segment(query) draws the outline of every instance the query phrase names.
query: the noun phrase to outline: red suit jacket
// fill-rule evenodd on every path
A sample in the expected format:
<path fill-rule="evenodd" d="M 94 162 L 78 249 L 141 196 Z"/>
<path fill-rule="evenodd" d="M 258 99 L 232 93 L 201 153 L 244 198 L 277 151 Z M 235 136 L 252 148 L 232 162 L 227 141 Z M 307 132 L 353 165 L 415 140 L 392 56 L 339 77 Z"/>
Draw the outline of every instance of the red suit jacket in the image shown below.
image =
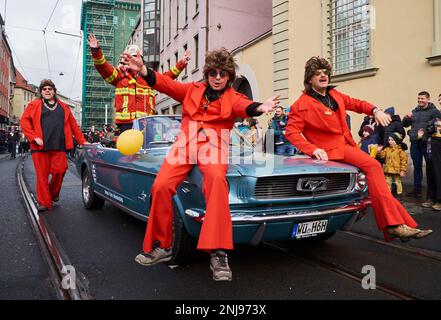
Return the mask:
<path fill-rule="evenodd" d="M 298 100 L 292 105 L 288 120 L 288 124 L 286 128 L 286 138 L 296 147 L 309 156 L 318 148 L 322 149 L 326 151 L 330 160 L 340 160 L 344 158 L 344 147 L 346 143 L 356 147 L 356 144 L 346 123 L 346 110 L 354 111 L 360 113 L 371 114 L 375 106 L 365 101 L 358 100 L 345 95 L 334 89 L 331 89 L 328 94 L 338 103 L 338 109 L 335 113 L 320 102 L 304 92 Z"/>
<path fill-rule="evenodd" d="M 26 137 L 30 142 L 31 150 L 42 150 L 45 146 L 41 147 L 33 140 L 36 138 L 40 138 L 44 141 L 41 125 L 42 99 L 38 99 L 30 102 L 26 108 L 21 118 L 20 125 Z M 58 102 L 64 110 L 64 130 L 66 145 L 66 150 L 74 149 L 73 140 L 74 135 L 79 145 L 83 145 L 86 141 L 74 117 L 71 112 L 69 107 L 59 100 Z"/>
<path fill-rule="evenodd" d="M 215 131 L 218 137 L 222 137 L 222 129 L 226 129 L 230 130 L 234 124 L 234 119 L 238 117 L 243 118 L 247 118 L 246 108 L 255 102 L 250 100 L 246 96 L 238 92 L 231 88 L 226 89 L 221 98 L 221 108 L 218 114 L 207 112 L 208 113 L 200 112 L 204 97 L 203 97 L 207 84 L 202 82 L 182 83 L 175 81 L 168 77 L 156 72 L 156 83 L 153 88 L 171 97 L 175 100 L 182 103 L 183 107 L 182 116 L 181 129 L 185 135 L 187 141 L 192 140 L 200 129 L 211 129 Z"/>

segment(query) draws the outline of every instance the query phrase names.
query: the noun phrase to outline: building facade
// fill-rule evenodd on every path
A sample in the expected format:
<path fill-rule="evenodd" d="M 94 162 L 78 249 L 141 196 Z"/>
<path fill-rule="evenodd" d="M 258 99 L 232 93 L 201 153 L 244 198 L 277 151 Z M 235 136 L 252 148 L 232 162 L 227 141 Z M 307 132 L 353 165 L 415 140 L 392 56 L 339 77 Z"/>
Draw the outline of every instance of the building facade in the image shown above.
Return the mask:
<path fill-rule="evenodd" d="M 120 55 L 123 52 L 132 32 L 135 28 L 139 18 L 141 10 L 141 0 L 125 0 L 121 1 L 109 0 L 85 0 L 82 5 L 81 26 L 84 36 L 84 43 L 87 43 L 86 38 L 90 33 L 94 33 L 100 42 L 101 47 L 108 62 L 116 66 L 118 63 Z M 108 123 L 113 122 L 114 96 L 114 88 L 103 80 L 93 65 L 93 59 L 87 45 L 85 44 L 83 54 L 83 85 L 82 108 L 82 123 L 84 128 L 89 128 L 93 125 L 100 127 L 104 125 L 107 119 Z"/>
<path fill-rule="evenodd" d="M 12 57 L 12 53 L 6 35 L 5 31 L 4 20 L 0 14 L 0 128 L 5 128 L 12 123 L 12 111 L 11 113 L 12 106 L 13 90 L 15 82 L 15 69 Z"/>
<path fill-rule="evenodd" d="M 270 31 L 272 27 L 272 10 L 271 1 L 265 0 L 244 0 L 240 1 L 228 0 L 221 1 L 199 0 L 165 0 L 161 2 L 160 18 L 160 62 L 159 71 L 163 72 L 173 67 L 186 50 L 191 50 L 192 58 L 187 68 L 181 75 L 180 80 L 185 81 L 200 81 L 203 77 L 203 66 L 205 62 L 205 52 L 222 47 L 232 51 Z M 156 108 L 159 113 L 181 113 L 181 107 L 177 102 L 163 95 L 158 95 Z"/>
<path fill-rule="evenodd" d="M 30 102 L 35 99 L 37 95 L 36 87 L 28 83 L 21 73 L 16 69 L 16 82 L 14 90 L 12 113 L 13 123 L 19 123 L 25 109 Z"/>

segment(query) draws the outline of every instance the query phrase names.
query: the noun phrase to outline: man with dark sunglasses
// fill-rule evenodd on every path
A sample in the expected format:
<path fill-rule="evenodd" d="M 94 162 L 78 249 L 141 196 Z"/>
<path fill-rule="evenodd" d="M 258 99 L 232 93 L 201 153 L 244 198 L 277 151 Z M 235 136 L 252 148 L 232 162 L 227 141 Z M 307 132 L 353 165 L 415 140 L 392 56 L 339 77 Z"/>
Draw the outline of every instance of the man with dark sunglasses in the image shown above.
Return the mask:
<path fill-rule="evenodd" d="M 30 144 L 33 162 L 36 172 L 36 188 L 37 198 L 39 205 L 37 210 L 41 212 L 53 209 L 53 202 L 58 202 L 63 179 L 67 169 L 67 160 L 66 153 L 74 148 L 73 135 L 79 145 L 88 144 L 68 106 L 56 98 L 56 86 L 49 78 L 41 81 L 39 89 L 41 98 L 30 102 L 26 108 L 21 119 L 20 124 L 23 131 Z"/>
<path fill-rule="evenodd" d="M 307 61 L 305 67 L 304 82 L 305 90 L 301 96 L 292 106 L 286 131 L 286 135 L 289 141 L 307 155 L 323 161 L 333 160 L 353 165 L 363 170 L 367 178 L 368 192 L 372 200 L 372 204 L 379 229 L 383 231 L 386 239 L 396 237 L 405 240 L 423 238 L 431 234 L 433 230 L 421 230 L 416 228 L 417 224 L 400 202 L 393 197 L 388 187 L 380 163 L 358 148 L 346 123 L 346 110 L 373 115 L 377 123 L 383 126 L 388 126 L 391 120 L 390 116 L 377 107 L 365 101 L 352 98 L 336 90 L 334 86 L 329 86 L 332 66 L 326 59 L 319 57 L 313 57 Z"/>
<path fill-rule="evenodd" d="M 225 48 L 207 53 L 204 71 L 205 81 L 200 83 L 180 83 L 146 68 L 141 59 L 126 55 L 127 65 L 132 69 L 138 71 L 148 84 L 158 91 L 166 94 L 183 104 L 181 133 L 168 154 L 156 178 L 151 190 L 152 201 L 142 253 L 135 258 L 140 265 L 149 266 L 172 259 L 173 217 L 172 196 L 176 193 L 176 189 L 187 176 L 192 168 L 197 165 L 203 176 L 203 188 L 206 205 L 206 212 L 202 223 L 197 249 L 211 253 L 210 266 L 215 281 L 232 281 L 232 275 L 226 251 L 233 249 L 232 225 L 229 207 L 229 192 L 226 177 L 228 166 L 229 133 L 233 126 L 235 117 L 247 118 L 272 111 L 279 103 L 276 95 L 262 104 L 250 100 L 230 87 L 236 76 L 236 64 L 232 55 Z M 210 162 L 203 161 L 200 153 L 208 147 Z M 185 155 L 177 160 L 173 157 L 182 150 Z"/>

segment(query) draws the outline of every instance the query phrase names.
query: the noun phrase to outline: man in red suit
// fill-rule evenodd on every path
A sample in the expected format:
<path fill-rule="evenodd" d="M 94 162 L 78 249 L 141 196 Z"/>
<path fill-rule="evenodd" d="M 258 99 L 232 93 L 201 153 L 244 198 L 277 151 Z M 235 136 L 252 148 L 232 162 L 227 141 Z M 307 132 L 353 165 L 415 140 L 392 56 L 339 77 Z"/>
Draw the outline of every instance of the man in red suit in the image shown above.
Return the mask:
<path fill-rule="evenodd" d="M 353 165 L 364 171 L 366 175 L 369 193 L 379 229 L 383 231 L 387 240 L 391 237 L 397 237 L 403 240 L 424 238 L 433 231 L 416 229 L 416 223 L 398 200 L 393 197 L 386 183 L 381 164 L 367 154 L 357 148 L 346 122 L 346 110 L 374 116 L 377 123 L 386 126 L 391 122 L 390 117 L 380 109 L 367 102 L 352 98 L 338 91 L 333 87 L 329 85 L 332 68 L 328 60 L 318 57 L 313 57 L 306 63 L 304 81 L 305 90 L 301 96 L 292 106 L 286 131 L 286 136 L 289 141 L 304 153 L 324 161 L 332 160 L 339 161 Z"/>
<path fill-rule="evenodd" d="M 211 253 L 210 268 L 216 281 L 232 281 L 232 273 L 228 263 L 226 250 L 233 249 L 232 225 L 229 207 L 229 193 L 226 177 L 228 162 L 229 133 L 233 126 L 235 117 L 247 118 L 271 111 L 278 105 L 277 96 L 269 99 L 263 104 L 254 102 L 230 87 L 236 75 L 236 64 L 231 54 L 223 48 L 208 53 L 205 61 L 204 72 L 205 82 L 179 83 L 161 74 L 146 68 L 140 59 L 125 55 L 129 66 L 140 73 L 151 87 L 158 91 L 166 94 L 183 104 L 181 132 L 166 158 L 151 189 L 152 202 L 142 254 L 138 255 L 135 260 L 142 265 L 148 266 L 170 260 L 173 234 L 173 217 L 172 198 L 177 188 L 196 164 L 203 174 L 203 188 L 206 204 L 206 213 L 202 225 L 197 248 Z"/>
<path fill-rule="evenodd" d="M 64 175 L 67 169 L 67 163 L 66 152 L 74 148 L 73 139 L 74 135 L 79 145 L 88 144 L 68 106 L 56 98 L 56 88 L 54 84 L 51 80 L 46 79 L 41 82 L 39 89 L 42 98 L 30 102 L 26 108 L 21 119 L 20 124 L 23 132 L 30 143 L 31 152 L 36 172 L 36 186 L 37 198 L 39 205 L 38 209 L 40 212 L 52 209 L 53 203 L 58 201 Z M 49 175 L 51 175 L 51 179 L 49 182 Z"/>

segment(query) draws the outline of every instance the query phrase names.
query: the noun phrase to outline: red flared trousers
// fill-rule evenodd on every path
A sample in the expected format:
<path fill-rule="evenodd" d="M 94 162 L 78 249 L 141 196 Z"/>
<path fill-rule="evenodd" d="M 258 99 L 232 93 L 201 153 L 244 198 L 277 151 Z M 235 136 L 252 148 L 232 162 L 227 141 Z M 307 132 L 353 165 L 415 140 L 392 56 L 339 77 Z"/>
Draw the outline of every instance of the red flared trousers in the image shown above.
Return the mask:
<path fill-rule="evenodd" d="M 62 151 L 47 151 L 43 152 L 36 152 L 32 153 L 32 157 L 36 173 L 36 183 L 37 199 L 40 205 L 45 206 L 50 210 L 53 206 L 53 199 L 59 196 L 63 179 L 67 169 L 67 160 L 66 153 Z M 49 180 L 49 176 L 51 176 L 50 182 Z"/>
<path fill-rule="evenodd" d="M 206 212 L 199 237 L 197 249 L 207 251 L 215 249 L 233 249 L 232 225 L 229 204 L 229 194 L 226 176 L 228 164 L 216 163 L 203 164 L 197 160 L 197 165 L 203 176 L 203 192 L 205 197 L 206 207 Z M 176 189 L 184 180 L 195 164 L 186 163 L 182 164 L 170 162 L 166 158 L 156 178 L 151 190 L 152 197 L 152 201 L 145 238 L 143 244 L 143 251 L 147 253 L 152 251 L 154 242 L 159 242 L 160 248 L 171 248 L 173 239 L 173 215 L 172 196 L 176 194 Z"/>
<path fill-rule="evenodd" d="M 415 228 L 417 224 L 407 211 L 402 205 L 391 193 L 386 182 L 382 167 L 380 163 L 369 155 L 358 148 L 348 145 L 345 146 L 344 159 L 339 161 L 356 166 L 365 172 L 367 179 L 368 190 L 372 203 L 373 209 L 379 229 L 385 231 L 386 226 L 392 226 L 406 224 L 407 226 Z M 385 232 L 386 239 L 388 239 L 387 233 Z"/>

